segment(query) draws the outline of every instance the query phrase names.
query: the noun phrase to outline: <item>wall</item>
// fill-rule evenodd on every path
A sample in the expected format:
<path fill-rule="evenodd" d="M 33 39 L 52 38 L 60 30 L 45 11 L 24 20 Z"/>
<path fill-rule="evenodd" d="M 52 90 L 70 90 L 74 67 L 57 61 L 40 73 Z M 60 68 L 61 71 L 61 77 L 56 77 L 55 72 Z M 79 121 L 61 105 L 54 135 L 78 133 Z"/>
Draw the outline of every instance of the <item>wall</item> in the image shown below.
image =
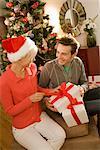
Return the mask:
<path fill-rule="evenodd" d="M 59 12 L 62 5 L 66 0 L 41 0 L 45 2 L 46 2 L 45 11 L 46 14 L 49 14 L 50 18 L 50 25 L 52 25 L 56 28 L 54 28 L 54 32 L 57 32 L 59 36 L 62 35 L 63 35 L 63 33 L 60 27 L 59 22 Z M 97 27 L 96 28 L 96 33 L 95 31 L 97 40 L 97 45 L 100 45 L 100 37 L 99 39 L 100 34 L 100 0 L 78 0 L 81 2 L 85 9 L 87 18 L 94 18 L 97 14 L 99 15 L 96 19 L 95 22 Z M 80 36 L 76 38 L 79 40 L 82 40 L 79 42 L 83 42 L 82 39 L 83 41 L 81 34 Z"/>

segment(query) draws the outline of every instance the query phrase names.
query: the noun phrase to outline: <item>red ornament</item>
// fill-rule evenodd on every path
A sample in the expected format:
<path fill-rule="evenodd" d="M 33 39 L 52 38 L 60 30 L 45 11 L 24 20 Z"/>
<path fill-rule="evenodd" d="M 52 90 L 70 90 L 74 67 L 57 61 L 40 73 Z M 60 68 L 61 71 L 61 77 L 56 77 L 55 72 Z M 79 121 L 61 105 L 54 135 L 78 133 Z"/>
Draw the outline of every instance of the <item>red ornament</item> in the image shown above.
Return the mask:
<path fill-rule="evenodd" d="M 22 18 L 21 21 L 25 23 L 29 22 L 28 21 L 28 18 L 26 17 L 24 18 Z"/>
<path fill-rule="evenodd" d="M 11 2 L 7 2 L 6 5 L 7 8 L 9 8 L 13 7 L 13 3 Z"/>
<path fill-rule="evenodd" d="M 31 7 L 34 9 L 35 9 L 39 6 L 39 2 L 35 2 Z"/>
<path fill-rule="evenodd" d="M 57 36 L 57 33 L 54 33 L 50 34 L 50 37 L 54 37 Z"/>

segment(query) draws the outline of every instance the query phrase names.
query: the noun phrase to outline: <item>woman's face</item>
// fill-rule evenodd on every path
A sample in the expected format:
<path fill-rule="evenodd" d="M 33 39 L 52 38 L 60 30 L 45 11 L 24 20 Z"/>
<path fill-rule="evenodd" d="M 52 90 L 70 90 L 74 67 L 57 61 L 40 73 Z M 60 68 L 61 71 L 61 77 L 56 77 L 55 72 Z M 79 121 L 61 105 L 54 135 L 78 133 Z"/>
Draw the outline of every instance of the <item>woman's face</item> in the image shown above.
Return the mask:
<path fill-rule="evenodd" d="M 35 58 L 34 55 L 34 51 L 32 50 L 31 52 L 30 50 L 28 54 L 27 54 L 17 62 L 21 64 L 20 65 L 24 67 L 24 68 L 29 66 L 29 64 L 33 62 Z"/>
<path fill-rule="evenodd" d="M 73 54 L 72 56 L 71 51 L 71 46 L 67 46 L 62 44 L 58 44 L 56 54 L 57 60 L 58 58 L 58 62 L 60 65 L 64 65 L 70 63 L 73 58 L 75 55 Z"/>

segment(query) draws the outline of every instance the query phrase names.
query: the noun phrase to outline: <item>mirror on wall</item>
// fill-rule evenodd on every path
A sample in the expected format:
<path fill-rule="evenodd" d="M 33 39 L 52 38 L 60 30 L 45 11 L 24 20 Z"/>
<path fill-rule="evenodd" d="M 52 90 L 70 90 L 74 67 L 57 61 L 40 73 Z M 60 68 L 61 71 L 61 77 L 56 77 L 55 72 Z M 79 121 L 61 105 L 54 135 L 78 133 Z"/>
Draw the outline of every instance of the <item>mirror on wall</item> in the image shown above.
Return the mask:
<path fill-rule="evenodd" d="M 61 7 L 59 15 L 60 23 L 61 27 L 63 31 L 63 32 L 67 33 L 71 33 L 75 36 L 78 36 L 80 33 L 80 28 L 82 24 L 82 23 L 86 18 L 86 13 L 84 8 L 82 4 L 77 0 L 67 0 Z"/>

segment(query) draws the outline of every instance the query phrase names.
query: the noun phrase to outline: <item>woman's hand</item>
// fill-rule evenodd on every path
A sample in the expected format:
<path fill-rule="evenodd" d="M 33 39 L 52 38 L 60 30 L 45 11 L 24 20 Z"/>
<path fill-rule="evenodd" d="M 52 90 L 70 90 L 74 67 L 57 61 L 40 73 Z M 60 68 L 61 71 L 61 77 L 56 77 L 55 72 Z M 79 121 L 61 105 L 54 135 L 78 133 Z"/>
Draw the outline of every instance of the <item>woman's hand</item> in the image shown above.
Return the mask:
<path fill-rule="evenodd" d="M 46 93 L 39 92 L 37 92 L 33 94 L 28 98 L 33 102 L 37 102 L 42 100 L 45 94 Z"/>
<path fill-rule="evenodd" d="M 49 97 L 45 97 L 43 100 L 45 103 L 47 108 L 51 110 L 51 111 L 58 112 L 57 109 L 53 106 L 54 105 L 49 102 Z M 57 87 L 53 89 L 50 89 L 50 93 L 58 93 L 60 89 L 60 86 Z"/>
<path fill-rule="evenodd" d="M 52 110 L 50 111 L 58 112 L 56 108 L 54 108 L 53 103 L 52 105 L 49 101 L 49 99 L 50 98 L 46 97 L 43 99 L 48 109 Z"/>

